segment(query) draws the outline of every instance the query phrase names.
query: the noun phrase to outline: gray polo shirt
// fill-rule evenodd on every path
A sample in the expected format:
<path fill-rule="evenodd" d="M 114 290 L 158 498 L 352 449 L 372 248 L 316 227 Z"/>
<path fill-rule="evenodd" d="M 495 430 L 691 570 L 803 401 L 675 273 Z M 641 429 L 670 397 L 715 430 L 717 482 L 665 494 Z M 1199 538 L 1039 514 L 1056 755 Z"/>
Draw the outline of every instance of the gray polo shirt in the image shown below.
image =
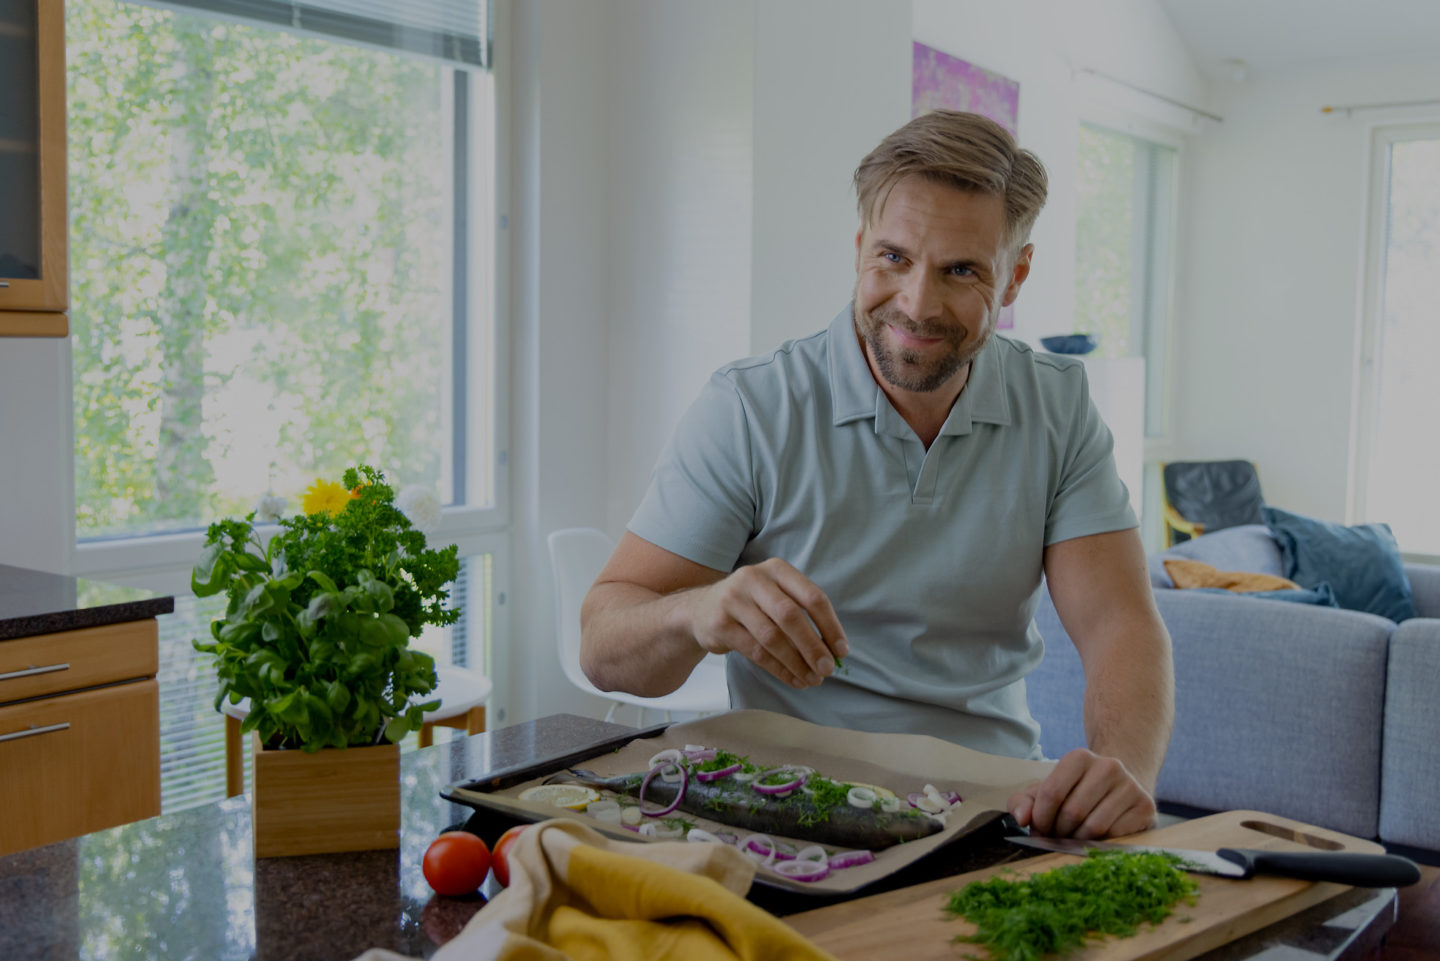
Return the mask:
<path fill-rule="evenodd" d="M 814 581 L 829 597 L 851 644 L 843 669 L 816 687 L 797 692 L 736 654 L 726 659 L 733 706 L 777 711 L 822 724 L 868 731 L 926 733 L 995 754 L 1037 758 L 1039 729 L 1028 710 L 1023 677 L 1041 660 L 1043 645 L 1032 619 L 1040 588 L 1044 547 L 1059 541 L 1137 526 L 1127 492 L 1114 467 L 1111 435 L 1091 402 L 1083 364 L 997 336 L 982 350 L 943 428 L 928 451 L 890 403 L 866 365 L 848 305 L 826 330 L 716 371 L 681 422 L 654 470 L 648 491 L 628 527 L 636 536 L 720 572 L 780 556 Z"/>

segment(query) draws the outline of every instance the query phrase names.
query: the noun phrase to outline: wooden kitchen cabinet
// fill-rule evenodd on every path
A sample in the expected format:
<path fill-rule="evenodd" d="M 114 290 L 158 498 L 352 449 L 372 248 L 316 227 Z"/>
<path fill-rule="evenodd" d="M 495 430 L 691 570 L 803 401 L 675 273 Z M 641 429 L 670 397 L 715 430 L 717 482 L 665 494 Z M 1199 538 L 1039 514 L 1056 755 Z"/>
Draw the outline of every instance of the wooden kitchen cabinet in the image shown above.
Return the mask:
<path fill-rule="evenodd" d="M 0 326 L 0 336 L 68 336 L 68 228 L 66 153 L 64 13 L 62 0 L 0 0 L 0 212 Z"/>
<path fill-rule="evenodd" d="M 0 856 L 160 814 L 159 704 L 158 699 L 158 622 L 152 618 L 6 640 L 0 644 L 0 813 Z"/>

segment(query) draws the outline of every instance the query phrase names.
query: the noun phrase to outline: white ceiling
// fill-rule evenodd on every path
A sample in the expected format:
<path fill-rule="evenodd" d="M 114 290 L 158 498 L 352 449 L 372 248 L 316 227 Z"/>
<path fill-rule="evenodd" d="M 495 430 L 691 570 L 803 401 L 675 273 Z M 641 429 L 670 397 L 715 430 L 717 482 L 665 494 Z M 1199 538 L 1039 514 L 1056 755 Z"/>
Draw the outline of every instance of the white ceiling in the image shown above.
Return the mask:
<path fill-rule="evenodd" d="M 1410 61 L 1440 59 L 1440 0 L 1158 0 L 1191 50 L 1198 68 L 1209 76 L 1226 76 L 1230 71 L 1223 61 L 1236 58 L 1246 62 L 1252 75 L 1318 65 L 1335 60 Z"/>

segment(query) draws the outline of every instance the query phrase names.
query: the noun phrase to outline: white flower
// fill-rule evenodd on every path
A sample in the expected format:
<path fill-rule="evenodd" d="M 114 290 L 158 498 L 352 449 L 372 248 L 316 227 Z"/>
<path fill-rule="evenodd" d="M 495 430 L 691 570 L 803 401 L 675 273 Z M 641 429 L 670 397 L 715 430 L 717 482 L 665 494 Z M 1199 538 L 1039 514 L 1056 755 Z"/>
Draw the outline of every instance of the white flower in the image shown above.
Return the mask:
<path fill-rule="evenodd" d="M 287 506 L 287 500 L 284 496 L 275 494 L 272 492 L 268 492 L 259 498 L 255 508 L 256 520 L 262 523 L 275 523 L 279 521 Z"/>
<path fill-rule="evenodd" d="M 423 533 L 434 530 L 441 520 L 442 508 L 437 494 L 430 488 L 420 485 L 410 485 L 400 491 L 395 502 L 397 508 L 408 517 L 412 524 Z"/>

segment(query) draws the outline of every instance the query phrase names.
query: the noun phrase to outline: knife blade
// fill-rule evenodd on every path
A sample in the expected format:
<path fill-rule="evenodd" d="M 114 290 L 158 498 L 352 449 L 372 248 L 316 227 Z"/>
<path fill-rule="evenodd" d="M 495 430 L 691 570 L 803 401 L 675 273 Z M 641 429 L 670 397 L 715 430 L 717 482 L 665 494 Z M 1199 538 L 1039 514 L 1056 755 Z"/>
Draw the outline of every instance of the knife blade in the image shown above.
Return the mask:
<path fill-rule="evenodd" d="M 1360 887 L 1403 887 L 1420 881 L 1420 869 L 1414 862 L 1398 855 L 1349 852 L 1297 852 L 1254 849 L 1222 848 L 1214 852 L 1143 845 L 1021 835 L 1006 838 L 1012 843 L 1044 850 L 1081 855 L 1092 849 L 1160 853 L 1180 858 L 1183 870 L 1244 880 L 1259 873 L 1313 881 L 1328 881 Z"/>

